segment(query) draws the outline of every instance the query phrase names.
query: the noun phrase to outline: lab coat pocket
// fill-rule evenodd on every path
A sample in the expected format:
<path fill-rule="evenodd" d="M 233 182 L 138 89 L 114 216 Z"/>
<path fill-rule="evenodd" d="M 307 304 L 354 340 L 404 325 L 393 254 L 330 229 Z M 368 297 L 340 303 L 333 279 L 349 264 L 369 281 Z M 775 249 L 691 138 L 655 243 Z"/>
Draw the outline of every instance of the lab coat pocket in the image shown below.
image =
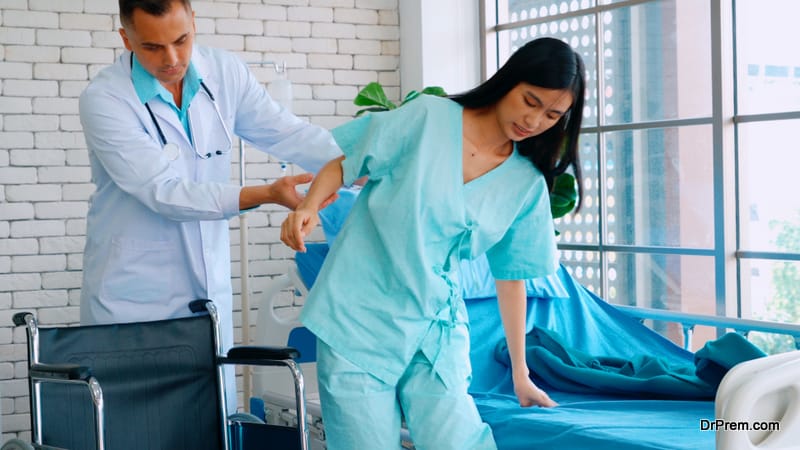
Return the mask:
<path fill-rule="evenodd" d="M 198 159 L 197 164 L 197 172 L 200 180 L 210 181 L 208 182 L 226 183 L 230 181 L 231 173 L 231 152 L 228 150 L 220 150 L 220 154 L 213 153 L 211 157 L 204 159 Z"/>
<path fill-rule="evenodd" d="M 170 298 L 172 293 L 170 285 L 174 279 L 175 265 L 179 263 L 174 260 L 173 256 L 177 253 L 175 244 L 169 241 L 154 241 L 118 238 L 113 240 L 104 273 L 100 295 L 108 299 L 140 303 L 153 302 L 163 302 Z"/>

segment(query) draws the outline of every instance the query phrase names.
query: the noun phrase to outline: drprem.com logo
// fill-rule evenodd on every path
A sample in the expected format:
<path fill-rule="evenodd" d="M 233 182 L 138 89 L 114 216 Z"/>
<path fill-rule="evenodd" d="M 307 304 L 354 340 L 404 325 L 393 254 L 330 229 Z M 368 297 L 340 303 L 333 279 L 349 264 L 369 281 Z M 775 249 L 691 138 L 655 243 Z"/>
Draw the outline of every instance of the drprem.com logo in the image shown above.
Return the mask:
<path fill-rule="evenodd" d="M 772 432 L 780 430 L 780 422 L 776 421 L 727 421 L 720 419 L 713 420 L 701 419 L 700 422 L 700 427 L 701 431 L 770 431 Z"/>

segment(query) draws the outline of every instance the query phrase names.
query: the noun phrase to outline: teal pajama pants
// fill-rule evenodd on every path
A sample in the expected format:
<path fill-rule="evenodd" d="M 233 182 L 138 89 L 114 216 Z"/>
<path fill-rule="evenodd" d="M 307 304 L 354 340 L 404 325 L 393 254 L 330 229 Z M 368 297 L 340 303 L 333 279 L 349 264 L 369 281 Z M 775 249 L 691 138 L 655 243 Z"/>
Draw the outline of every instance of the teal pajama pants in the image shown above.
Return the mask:
<path fill-rule="evenodd" d="M 433 369 L 431 364 L 421 352 L 417 353 L 396 385 L 388 385 L 344 359 L 322 341 L 317 342 L 317 364 L 323 420 L 328 450 L 400 450 L 401 417 L 404 417 L 416 450 L 496 450 L 496 446 L 489 426 L 482 421 L 472 398 L 467 392 L 468 380 L 463 380 L 463 384 L 447 388 Z"/>

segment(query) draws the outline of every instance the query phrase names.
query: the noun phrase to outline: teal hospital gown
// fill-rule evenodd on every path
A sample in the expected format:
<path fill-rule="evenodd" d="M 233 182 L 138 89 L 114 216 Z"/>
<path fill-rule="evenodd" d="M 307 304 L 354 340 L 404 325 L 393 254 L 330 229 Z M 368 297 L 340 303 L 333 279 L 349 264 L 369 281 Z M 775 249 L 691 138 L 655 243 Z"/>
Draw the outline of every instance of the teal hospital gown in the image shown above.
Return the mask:
<path fill-rule="evenodd" d="M 333 135 L 346 157 L 342 164 L 345 185 L 367 174 L 369 178 L 336 240 L 306 301 L 301 320 L 315 335 L 349 361 L 387 384 L 395 384 L 416 353 L 422 352 L 446 385 L 454 385 L 470 376 L 466 310 L 459 287 L 458 260 L 486 254 L 493 276 L 497 279 L 524 279 L 553 274 L 557 265 L 555 238 L 545 177 L 530 162 L 515 151 L 497 168 L 465 184 L 462 169 L 462 107 L 451 99 L 422 95 L 396 110 L 365 115 L 333 130 Z"/>

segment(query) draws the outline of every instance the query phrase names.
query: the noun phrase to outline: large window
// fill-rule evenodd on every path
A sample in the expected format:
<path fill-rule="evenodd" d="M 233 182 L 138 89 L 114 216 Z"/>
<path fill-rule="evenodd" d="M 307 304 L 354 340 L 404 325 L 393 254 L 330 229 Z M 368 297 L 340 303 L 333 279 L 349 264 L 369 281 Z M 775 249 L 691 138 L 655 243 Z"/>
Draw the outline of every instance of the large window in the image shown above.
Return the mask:
<path fill-rule="evenodd" d="M 585 196 L 583 210 L 557 221 L 563 263 L 580 282 L 609 302 L 696 313 L 795 322 L 800 321 L 800 200 L 792 189 L 800 161 L 797 137 L 800 131 L 800 53 L 791 48 L 800 35 L 793 21 L 800 16 L 800 2 L 793 0 L 505 0 L 484 2 L 486 27 L 485 72 L 491 75 L 521 44 L 541 36 L 562 38 L 584 57 L 588 84 L 581 149 Z M 776 351 L 790 345 L 765 335 L 760 342 L 767 351 Z M 680 341 L 680 330 L 663 328 L 663 332 Z M 711 339 L 716 330 L 697 330 Z"/>

